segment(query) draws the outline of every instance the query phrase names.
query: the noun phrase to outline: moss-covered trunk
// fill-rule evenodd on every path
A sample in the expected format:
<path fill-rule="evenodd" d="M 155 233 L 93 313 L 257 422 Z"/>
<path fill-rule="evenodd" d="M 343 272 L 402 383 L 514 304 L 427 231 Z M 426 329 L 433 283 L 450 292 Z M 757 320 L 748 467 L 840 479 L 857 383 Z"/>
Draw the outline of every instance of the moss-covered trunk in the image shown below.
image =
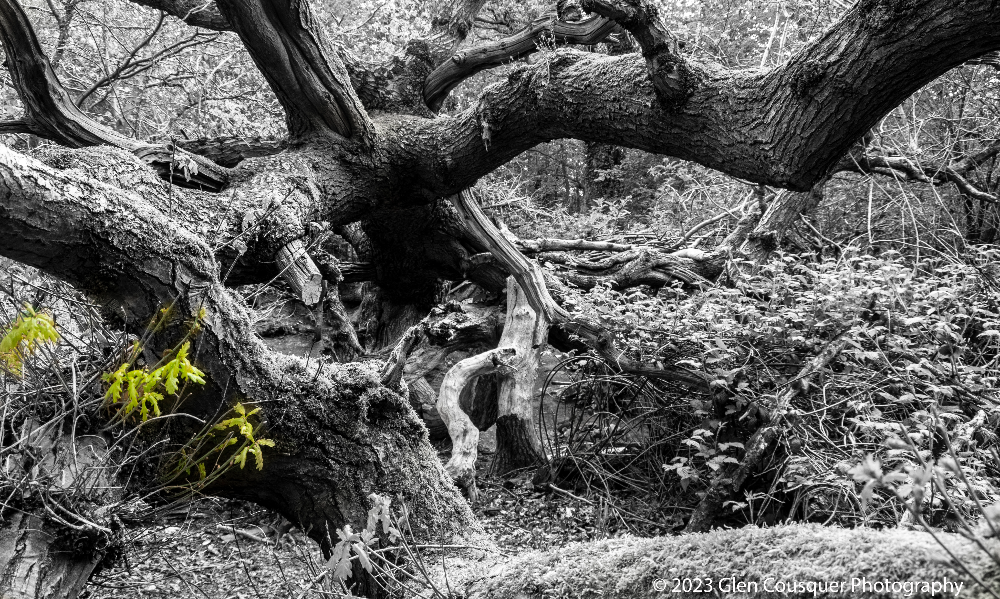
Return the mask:
<path fill-rule="evenodd" d="M 109 150 L 48 156 L 48 163 L 68 167 L 67 159 L 107 174 L 108 180 L 144 192 L 142 196 L 84 175 L 80 170 L 59 170 L 0 147 L 0 251 L 64 279 L 96 299 L 129 330 L 143 337 L 146 354 L 159 357 L 185 339 L 191 340 L 191 358 L 206 374 L 205 386 L 189 385 L 178 409 L 211 424 L 233 416 L 236 403 L 261 410 L 251 419 L 259 437 L 274 440 L 275 447 L 263 447 L 260 470 L 251 456 L 242 467 L 230 466 L 200 492 L 251 500 L 279 511 L 329 550 L 337 529 L 348 524 L 362 529 L 374 492 L 405 503 L 416 535 L 430 540 L 481 542 L 480 531 L 469 508 L 445 474 L 420 421 L 400 388 L 386 388 L 380 380 L 378 362 L 345 364 L 308 362 L 268 350 L 252 328 L 249 312 L 241 299 L 222 284 L 220 264 L 203 237 L 155 208 L 157 202 L 168 205 L 168 188 L 128 154 Z M 191 420 L 172 419 L 173 423 L 158 430 L 175 449 L 203 432 L 201 425 L 186 426 Z M 264 203 L 274 187 L 261 189 L 253 178 L 233 195 L 240 201 Z M 157 457 L 163 474 L 179 456 L 168 450 Z M 188 203 L 200 198 L 172 198 L 176 211 L 190 210 Z M 233 456 L 232 449 L 206 463 L 228 465 Z M 188 478 L 144 482 L 151 484 L 197 482 L 197 473 Z M 200 214 L 213 208 L 202 204 Z"/>

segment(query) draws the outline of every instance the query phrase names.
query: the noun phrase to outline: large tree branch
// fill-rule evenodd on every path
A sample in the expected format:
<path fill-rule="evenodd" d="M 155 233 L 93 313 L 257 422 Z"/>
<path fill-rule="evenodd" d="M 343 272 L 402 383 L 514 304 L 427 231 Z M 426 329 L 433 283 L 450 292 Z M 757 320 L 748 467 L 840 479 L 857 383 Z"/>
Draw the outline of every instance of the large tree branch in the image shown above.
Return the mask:
<path fill-rule="evenodd" d="M 164 178 L 181 185 L 219 191 L 228 181 L 228 171 L 206 159 L 169 145 L 156 145 L 146 144 L 125 136 L 93 120 L 79 109 L 66 92 L 44 54 L 28 18 L 16 0 L 0 0 L 0 36 L 6 55 L 6 65 L 24 107 L 25 115 L 17 124 L 24 125 L 20 132 L 27 131 L 73 148 L 107 144 L 133 152 L 154 168 Z M 8 131 L 15 131 L 14 126 L 9 126 Z"/>
<path fill-rule="evenodd" d="M 285 109 L 290 137 L 294 140 L 305 139 L 316 133 L 328 132 L 369 144 L 374 134 L 370 120 L 353 88 L 347 71 L 337 52 L 329 43 L 322 28 L 313 15 L 307 0 L 223 0 L 217 3 L 222 13 L 232 25 Z"/>
<path fill-rule="evenodd" d="M 426 42 L 416 41 L 409 46 L 402 57 L 393 56 L 378 64 L 369 64 L 343 49 L 339 48 L 339 56 L 361 103 L 368 110 L 398 111 L 424 115 L 428 112 L 423 104 L 419 88 L 426 74 L 416 67 L 431 60 L 431 50 Z M 191 25 L 219 31 L 234 31 L 231 21 L 219 10 L 215 0 L 131 0 L 138 4 L 161 10 Z M 469 21 L 480 8 L 483 0 L 429 0 L 438 6 L 432 8 L 431 13 L 435 14 L 434 41 L 444 40 L 444 44 L 450 48 L 458 44 L 468 32 Z M 420 110 L 413 110 L 419 104 Z"/>
<path fill-rule="evenodd" d="M 564 137 L 621 145 L 692 160 L 748 180 L 805 191 L 824 177 L 853 144 L 885 114 L 929 80 L 970 59 L 1000 47 L 1000 7 L 975 0 L 906 0 L 865 0 L 848 10 L 839 22 L 781 66 L 768 71 L 726 69 L 716 65 L 685 60 L 685 100 L 677 106 L 658 101 L 644 63 L 636 56 L 602 57 L 565 50 L 552 53 L 543 64 L 517 69 L 503 82 L 485 90 L 478 105 L 452 118 L 406 121 L 395 129 L 400 138 L 422 140 L 411 145 L 406 159 L 416 172 L 427 173 L 419 183 L 441 195 L 453 194 L 536 143 Z"/>
<path fill-rule="evenodd" d="M 175 140 L 175 145 L 187 151 L 207 158 L 224 167 L 232 167 L 249 158 L 269 156 L 280 153 L 288 148 L 288 139 L 222 137 L 220 138 L 203 138 L 188 140 Z"/>

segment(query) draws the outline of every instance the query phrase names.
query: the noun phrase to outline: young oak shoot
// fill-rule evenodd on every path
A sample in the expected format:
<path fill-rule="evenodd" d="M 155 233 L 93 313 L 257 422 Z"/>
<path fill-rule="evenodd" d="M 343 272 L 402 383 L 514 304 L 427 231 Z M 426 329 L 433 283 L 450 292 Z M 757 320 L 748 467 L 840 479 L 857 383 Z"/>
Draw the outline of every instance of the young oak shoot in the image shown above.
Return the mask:
<path fill-rule="evenodd" d="M 140 421 L 145 422 L 149 419 L 150 409 L 156 418 L 162 414 L 159 403 L 165 396 L 159 390 L 161 386 L 167 395 L 177 395 L 181 381 L 187 381 L 199 384 L 205 384 L 204 373 L 192 364 L 188 356 L 190 341 L 183 343 L 176 351 L 174 358 L 162 366 L 152 371 L 148 371 L 144 368 L 130 370 L 131 362 L 125 362 L 114 372 L 104 375 L 103 380 L 110 384 L 104 398 L 114 404 L 124 403 L 119 409 L 119 416 L 124 420 L 138 409 Z M 122 396 L 124 390 L 127 400 L 123 403 Z"/>
<path fill-rule="evenodd" d="M 0 340 L 0 367 L 16 376 L 22 375 L 24 359 L 29 355 L 33 354 L 38 347 L 45 342 L 58 343 L 59 335 L 55 328 L 54 318 L 49 314 L 38 312 L 30 305 L 26 303 L 24 309 Z"/>
<path fill-rule="evenodd" d="M 241 403 L 237 403 L 233 409 L 238 416 L 224 420 L 213 428 L 220 430 L 224 430 L 235 426 L 245 442 L 240 450 L 235 454 L 230 463 L 234 465 L 239 464 L 241 469 L 244 468 L 248 454 L 254 456 L 257 469 L 261 470 L 263 466 L 263 455 L 262 446 L 275 447 L 272 439 L 254 439 L 254 426 L 248 421 L 249 417 L 260 411 L 259 407 L 247 412 Z M 228 439 L 227 445 L 237 444 L 237 438 Z"/>

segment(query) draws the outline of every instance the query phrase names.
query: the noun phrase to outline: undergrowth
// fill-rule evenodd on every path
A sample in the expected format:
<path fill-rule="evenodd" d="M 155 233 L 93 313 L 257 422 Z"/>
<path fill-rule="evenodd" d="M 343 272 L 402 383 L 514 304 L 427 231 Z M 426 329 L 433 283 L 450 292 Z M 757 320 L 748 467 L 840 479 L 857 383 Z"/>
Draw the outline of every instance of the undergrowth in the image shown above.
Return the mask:
<path fill-rule="evenodd" d="M 916 504 L 926 525 L 957 531 L 999 500 L 1000 462 L 995 455 L 1000 414 L 1000 290 L 997 285 L 996 248 L 971 250 L 962 260 L 937 257 L 915 262 L 890 251 L 876 257 L 856 250 L 820 262 L 804 256 L 780 255 L 758 269 L 746 269 L 729 285 L 715 286 L 693 294 L 680 288 L 618 292 L 602 286 L 574 297 L 575 313 L 609 323 L 633 358 L 704 372 L 710 375 L 712 393 L 699 395 L 673 388 L 660 381 L 621 377 L 589 357 L 572 358 L 561 366 L 580 375 L 554 399 L 566 414 L 549 448 L 593 489 L 606 494 L 611 487 L 654 490 L 673 504 L 696 506 L 715 474 L 726 464 L 738 463 L 747 438 L 771 417 L 779 395 L 791 389 L 796 392 L 782 417 L 781 435 L 740 496 L 727 503 L 723 521 L 763 524 L 787 520 L 890 527 L 910 521 L 913 489 L 933 482 L 918 470 L 947 459 L 942 491 L 922 494 Z M 844 348 L 817 376 L 799 380 L 803 367 L 836 339 L 844 339 Z M 904 473 L 891 484 L 871 484 L 876 465 Z"/>
<path fill-rule="evenodd" d="M 151 322 L 142 339 L 106 325 L 99 308 L 69 286 L 12 263 L 4 264 L 10 284 L 0 286 L 0 409 L 5 417 L 0 432 L 0 519 L 24 512 L 38 517 L 60 536 L 55 546 L 68 546 L 73 555 L 103 560 L 97 570 L 117 563 L 127 542 L 127 525 L 146 521 L 182 501 L 201 494 L 205 486 L 231 469 L 245 467 L 248 457 L 257 469 L 263 467 L 263 447 L 273 447 L 273 441 L 261 437 L 254 410 L 237 403 L 231 417 L 203 423 L 203 429 L 185 442 L 164 441 L 161 434 L 173 418 L 194 418 L 179 409 L 185 397 L 206 382 L 206 375 L 193 363 L 201 316 L 194 318 L 186 336 L 156 359 L 143 352 L 144 344 L 160 325 Z M 167 318 L 169 307 L 157 318 Z"/>

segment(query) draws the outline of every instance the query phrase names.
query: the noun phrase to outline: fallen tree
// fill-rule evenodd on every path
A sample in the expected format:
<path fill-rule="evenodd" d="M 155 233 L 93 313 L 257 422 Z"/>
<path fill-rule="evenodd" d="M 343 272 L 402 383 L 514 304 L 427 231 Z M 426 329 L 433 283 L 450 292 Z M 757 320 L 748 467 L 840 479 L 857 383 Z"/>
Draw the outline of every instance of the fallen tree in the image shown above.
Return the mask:
<path fill-rule="evenodd" d="M 25 115 L 2 130 L 30 132 L 68 149 L 44 148 L 28 156 L 0 147 L 0 254 L 66 281 L 101 305 L 105 318 L 141 339 L 141 352 L 151 357 L 176 355 L 187 341 L 206 384 L 185 389 L 182 412 L 209 424 L 222 422 L 240 406 L 260 408 L 255 424 L 275 446 L 256 449 L 261 468 L 229 468 L 198 487 L 198 492 L 245 499 L 273 508 L 301 526 L 330 554 L 338 528 L 364 523 L 373 492 L 401 496 L 420 535 L 484 544 L 474 518 L 438 461 L 399 381 L 408 343 L 385 364 L 369 362 L 311 364 L 269 351 L 254 332 L 246 308 L 232 287 L 284 277 L 306 305 L 321 305 L 329 321 L 346 322 L 340 301 L 327 301 L 344 275 L 336 258 L 303 242 L 315 228 L 333 228 L 349 241 L 375 286 L 366 300 L 370 348 L 386 354 L 423 318 L 435 301 L 438 280 L 469 280 L 497 293 L 512 275 L 533 313 L 626 372 L 670 378 L 700 389 L 707 383 L 698 373 L 633 362 L 600 324 L 574 317 L 557 303 L 562 281 L 530 260 L 488 220 L 468 189 L 475 181 L 539 142 L 565 137 L 635 148 L 695 161 L 747 180 L 810 194 L 875 122 L 919 87 L 954 66 L 1000 48 L 1000 10 L 995 3 L 945 0 L 862 0 L 820 37 L 778 68 L 766 71 L 730 70 L 685 54 L 649 4 L 635 0 L 581 2 L 594 16 L 569 28 L 591 40 L 614 23 L 634 36 L 642 53 L 609 57 L 559 48 L 537 64 L 514 67 L 504 80 L 483 90 L 476 105 L 453 116 L 433 116 L 442 95 L 478 70 L 507 60 L 490 48 L 481 64 L 460 68 L 473 54 L 448 54 L 462 39 L 481 2 L 458 3 L 441 22 L 446 43 L 375 68 L 358 62 L 329 42 L 305 0 L 220 0 L 214 4 L 150 0 L 141 2 L 211 29 L 235 31 L 286 112 L 288 139 L 281 143 L 145 144 L 97 123 L 75 105 L 49 64 L 18 1 L 0 0 L 0 36 Z M 635 256 L 648 270 L 610 273 L 587 266 L 581 275 L 637 284 L 683 275 L 696 284 L 706 260 L 645 254 Z M 14 596 L 73 596 L 97 561 L 74 560 L 69 570 L 45 567 L 41 581 L 2 579 Z M 174 422 L 146 428 L 168 446 L 185 448 L 201 427 Z M 549 17 L 523 39 L 546 33 L 577 41 L 557 17 Z M 3 572 L 23 571 L 29 557 L 4 544 Z M 761 222 L 747 221 L 744 232 L 799 214 L 774 205 Z M 882 167 L 870 160 L 860 168 L 885 168 L 926 178 L 905 165 Z M 23 530 L 24 519 L 4 519 L 5 531 Z M 76 524 L 102 533 L 107 520 Z M 531 46 L 521 42 L 509 51 L 519 56 Z M 939 175 L 960 182 L 960 172 Z"/>

